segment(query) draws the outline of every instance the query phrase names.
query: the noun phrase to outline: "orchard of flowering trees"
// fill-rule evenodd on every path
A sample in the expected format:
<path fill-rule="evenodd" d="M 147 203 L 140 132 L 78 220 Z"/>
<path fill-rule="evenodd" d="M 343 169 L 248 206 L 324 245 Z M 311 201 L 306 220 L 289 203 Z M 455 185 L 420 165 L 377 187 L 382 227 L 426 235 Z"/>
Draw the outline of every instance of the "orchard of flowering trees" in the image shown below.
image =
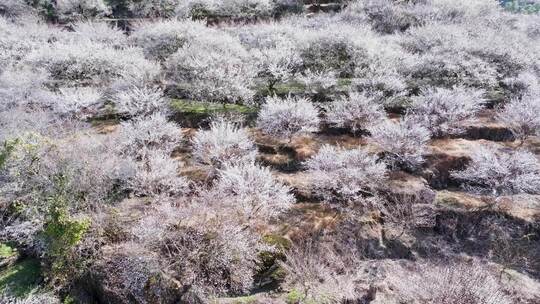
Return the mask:
<path fill-rule="evenodd" d="M 537 1 L 449 0 L 3 0 L 0 4 L 0 303 L 325 303 L 462 303 L 473 304 L 540 303 L 540 18 Z"/>

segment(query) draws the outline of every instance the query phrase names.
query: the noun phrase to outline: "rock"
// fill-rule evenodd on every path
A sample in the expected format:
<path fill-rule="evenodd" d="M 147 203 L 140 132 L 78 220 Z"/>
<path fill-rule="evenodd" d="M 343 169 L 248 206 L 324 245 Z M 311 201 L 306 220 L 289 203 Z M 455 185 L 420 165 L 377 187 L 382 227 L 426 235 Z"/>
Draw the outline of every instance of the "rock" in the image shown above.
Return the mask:
<path fill-rule="evenodd" d="M 485 207 L 489 204 L 480 196 L 461 191 L 453 191 L 443 190 L 436 192 L 436 198 L 435 203 L 440 206 L 445 207 L 455 208 L 468 210 L 472 210 Z"/>
<path fill-rule="evenodd" d="M 488 210 L 505 214 L 526 222 L 535 223 L 540 219 L 540 195 L 521 194 L 517 195 L 505 196 L 497 198 L 489 196 L 485 196 L 477 195 L 460 191 L 451 191 L 446 190 L 437 192 L 436 200 L 436 204 L 443 207 L 447 207 L 470 211 L 483 210 Z"/>
<path fill-rule="evenodd" d="M 388 181 L 384 185 L 384 189 L 380 190 L 388 196 L 397 196 L 401 198 L 409 198 L 414 200 L 416 204 L 434 204 L 436 193 L 428 185 L 425 179 L 411 175 L 402 171 L 392 172 L 389 177 Z"/>
<path fill-rule="evenodd" d="M 537 224 L 540 219 L 540 195 L 520 194 L 521 195 L 506 196 L 499 198 L 497 203 L 495 206 L 496 209 L 517 218 L 533 223 Z"/>

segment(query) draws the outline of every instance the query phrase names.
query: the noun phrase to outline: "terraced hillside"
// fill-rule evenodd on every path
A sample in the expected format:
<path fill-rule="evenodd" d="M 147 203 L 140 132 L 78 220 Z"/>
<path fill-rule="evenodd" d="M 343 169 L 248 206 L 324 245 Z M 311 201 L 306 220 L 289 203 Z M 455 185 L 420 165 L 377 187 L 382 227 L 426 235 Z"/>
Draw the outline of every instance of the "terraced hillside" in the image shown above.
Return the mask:
<path fill-rule="evenodd" d="M 275 0 L 56 0 L 6 0 L 0 3 L 0 303 L 224 303 L 279 303 L 294 304 L 373 303 L 461 304 L 540 303 L 540 16 L 532 9 L 500 4 L 497 0 L 395 0 L 317 1 Z"/>

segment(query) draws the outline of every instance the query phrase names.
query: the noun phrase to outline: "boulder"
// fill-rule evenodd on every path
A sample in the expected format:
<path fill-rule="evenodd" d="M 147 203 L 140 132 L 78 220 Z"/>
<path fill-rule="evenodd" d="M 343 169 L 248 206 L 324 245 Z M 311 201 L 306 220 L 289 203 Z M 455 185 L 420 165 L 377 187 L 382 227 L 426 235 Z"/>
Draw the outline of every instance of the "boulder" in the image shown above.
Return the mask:
<path fill-rule="evenodd" d="M 395 172 L 391 172 L 388 181 L 382 186 L 385 188 L 380 190 L 386 195 L 392 197 L 397 197 L 410 199 L 415 201 L 416 204 L 434 204 L 436 193 L 429 186 L 424 178 L 411 175 L 402 171 Z"/>

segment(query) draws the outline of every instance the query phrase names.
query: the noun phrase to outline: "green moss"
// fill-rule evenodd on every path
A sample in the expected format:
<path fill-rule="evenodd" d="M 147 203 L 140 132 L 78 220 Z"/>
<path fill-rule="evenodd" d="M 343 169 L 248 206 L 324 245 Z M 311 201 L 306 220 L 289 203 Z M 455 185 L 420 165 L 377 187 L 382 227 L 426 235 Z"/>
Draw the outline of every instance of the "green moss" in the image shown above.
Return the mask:
<path fill-rule="evenodd" d="M 204 124 L 208 123 L 210 117 L 214 115 L 240 114 L 245 117 L 247 122 L 253 121 L 255 118 L 258 111 L 258 107 L 235 104 L 229 104 L 206 102 L 202 102 L 183 99 L 173 99 L 170 105 L 170 107 L 174 114 L 174 119 L 183 126 L 188 127 L 199 127 Z"/>
<path fill-rule="evenodd" d="M 339 78 L 337 81 L 338 88 L 339 87 L 347 87 L 351 85 L 352 83 L 352 79 L 350 78 Z"/>
<path fill-rule="evenodd" d="M 0 272 L 0 293 L 9 290 L 9 293 L 17 297 L 24 297 L 37 288 L 41 280 L 41 270 L 39 261 L 32 259 L 27 259 L 8 267 Z"/>
<path fill-rule="evenodd" d="M 73 297 L 69 295 L 67 296 L 63 299 L 62 304 L 75 304 L 77 303 L 75 299 L 74 297 L 73 299 Z"/>
<path fill-rule="evenodd" d="M 277 282 L 283 282 L 285 279 L 287 274 L 284 268 L 280 266 L 279 266 L 273 271 L 272 271 L 269 277 L 274 281 Z"/>
<path fill-rule="evenodd" d="M 120 119 L 118 117 L 106 116 L 102 116 L 100 117 L 96 117 L 90 120 L 90 122 L 93 127 L 99 127 L 111 125 L 116 125 L 120 123 Z"/>
<path fill-rule="evenodd" d="M 232 302 L 234 304 L 246 304 L 255 303 L 256 301 L 256 297 L 254 296 L 242 296 L 244 297 L 239 297 L 235 298 Z"/>
<path fill-rule="evenodd" d="M 290 248 L 291 244 L 289 240 L 279 235 L 273 234 L 268 234 L 263 237 L 263 241 L 269 245 L 274 246 L 275 250 L 273 251 L 267 251 L 261 252 L 259 258 L 261 262 L 261 268 L 262 272 L 266 272 L 274 266 L 278 260 L 285 260 L 284 251 Z"/>
<path fill-rule="evenodd" d="M 234 112 L 238 113 L 247 114 L 253 113 L 257 112 L 257 108 L 243 105 L 233 104 L 226 104 L 194 101 L 182 99 L 172 99 L 171 106 L 172 110 L 178 113 L 195 114 L 208 114 Z"/>
<path fill-rule="evenodd" d="M 2 243 L 0 243 L 0 259 L 10 258 L 11 257 L 17 254 L 17 250 L 6 244 Z"/>
<path fill-rule="evenodd" d="M 302 302 L 302 300 L 304 297 L 301 292 L 296 289 L 294 289 L 287 293 L 286 298 L 285 300 L 287 304 L 297 304 Z"/>
<path fill-rule="evenodd" d="M 82 238 L 84 234 L 89 227 L 90 224 L 88 220 L 79 220 L 71 218 L 67 211 L 66 205 L 61 201 L 59 197 L 50 197 L 49 219 L 45 226 L 45 234 L 49 239 L 50 246 L 52 251 L 61 251 L 68 247 L 76 245 Z"/>
<path fill-rule="evenodd" d="M 305 92 L 306 88 L 306 86 L 302 83 L 298 82 L 294 82 L 275 84 L 274 89 L 276 95 L 299 94 Z"/>
<path fill-rule="evenodd" d="M 263 237 L 263 241 L 268 244 L 274 246 L 275 250 L 271 251 L 264 251 L 259 254 L 259 270 L 256 277 L 262 281 L 268 281 L 276 283 L 283 281 L 286 274 L 280 265 L 278 261 L 284 261 L 285 257 L 284 253 L 291 245 L 290 241 L 282 236 L 274 234 L 270 234 Z"/>
<path fill-rule="evenodd" d="M 277 249 L 282 250 L 286 250 L 290 248 L 291 244 L 290 240 L 280 235 L 276 234 L 268 234 L 263 237 L 263 241 L 268 244 L 271 245 L 275 246 Z"/>

